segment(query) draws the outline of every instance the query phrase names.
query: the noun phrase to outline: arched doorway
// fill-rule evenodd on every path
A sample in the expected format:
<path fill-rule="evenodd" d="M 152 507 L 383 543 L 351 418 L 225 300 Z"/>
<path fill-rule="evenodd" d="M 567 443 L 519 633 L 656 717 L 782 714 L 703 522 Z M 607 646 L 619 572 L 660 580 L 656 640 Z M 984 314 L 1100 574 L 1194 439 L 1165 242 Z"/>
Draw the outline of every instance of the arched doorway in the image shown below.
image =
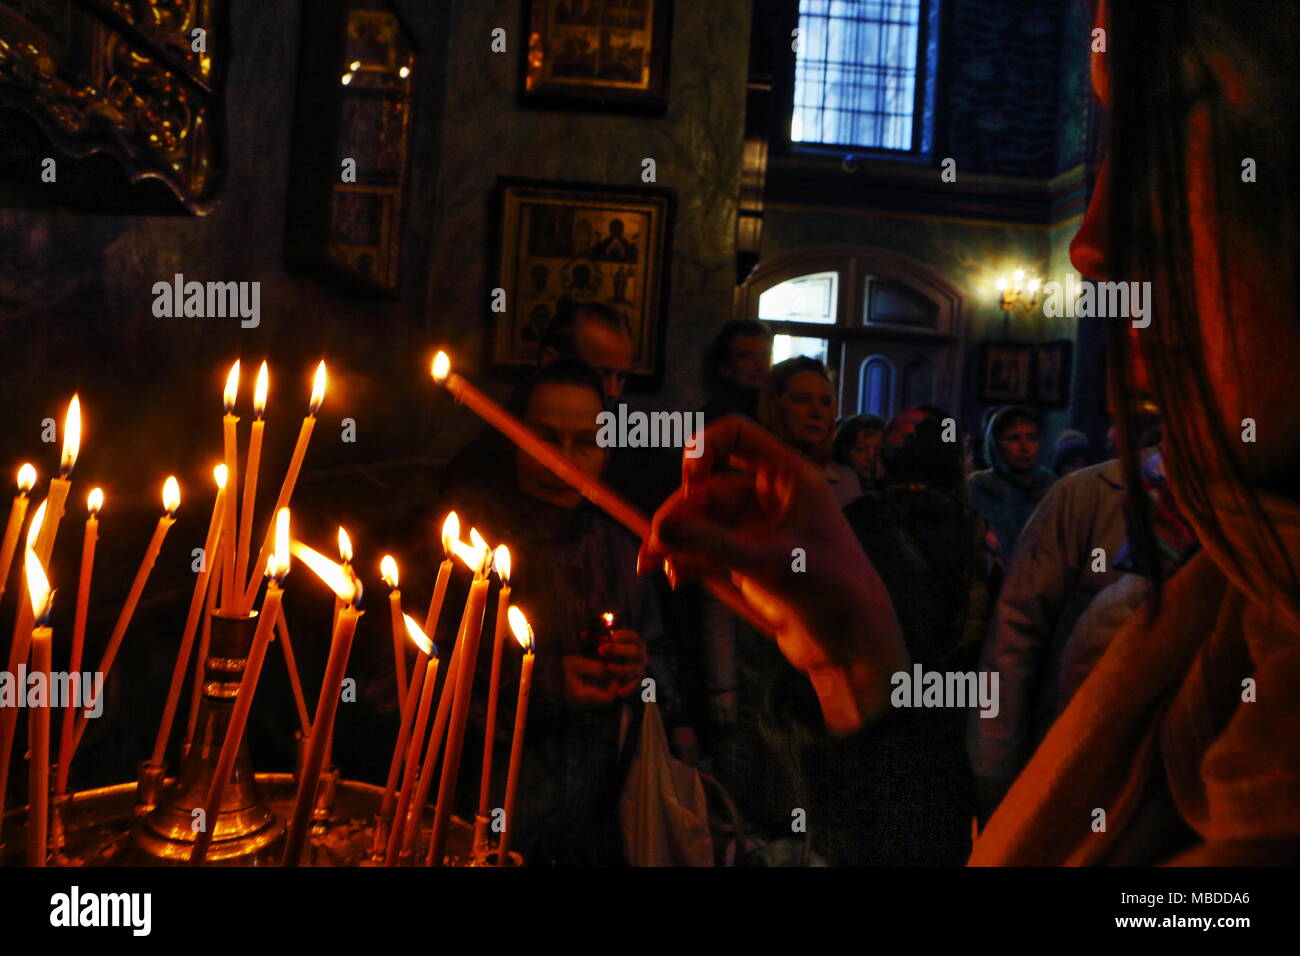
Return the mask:
<path fill-rule="evenodd" d="M 773 361 L 801 354 L 821 358 L 838 378 L 842 414 L 869 412 L 888 418 L 908 404 L 937 404 L 959 414 L 964 331 L 961 295 L 935 271 L 901 254 L 873 247 L 838 245 L 802 248 L 763 259 L 738 291 L 737 311 L 740 316 L 763 319 L 775 332 Z"/>

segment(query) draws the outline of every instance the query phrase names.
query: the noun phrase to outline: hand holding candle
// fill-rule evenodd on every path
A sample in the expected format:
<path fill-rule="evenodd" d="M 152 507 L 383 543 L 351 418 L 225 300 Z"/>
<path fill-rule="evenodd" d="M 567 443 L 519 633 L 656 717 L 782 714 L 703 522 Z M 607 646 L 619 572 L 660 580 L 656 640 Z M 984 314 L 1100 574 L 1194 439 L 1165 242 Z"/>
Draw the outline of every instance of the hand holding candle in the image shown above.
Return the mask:
<path fill-rule="evenodd" d="M 511 606 L 508 613 L 512 632 L 524 650 L 515 716 L 515 724 L 507 779 L 504 811 L 505 815 L 504 824 L 498 850 L 498 865 L 505 865 L 508 858 L 509 843 L 514 821 L 514 815 L 533 670 L 535 646 L 533 631 L 522 612 L 517 607 Z"/>

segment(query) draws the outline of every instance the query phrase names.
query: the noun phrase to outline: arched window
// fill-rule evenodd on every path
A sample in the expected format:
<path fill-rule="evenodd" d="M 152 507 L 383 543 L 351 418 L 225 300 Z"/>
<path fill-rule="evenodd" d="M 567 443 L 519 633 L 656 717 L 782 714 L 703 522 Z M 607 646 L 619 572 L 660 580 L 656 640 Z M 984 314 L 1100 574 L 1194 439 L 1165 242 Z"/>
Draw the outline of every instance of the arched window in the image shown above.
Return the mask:
<path fill-rule="evenodd" d="M 955 409 L 960 392 L 961 346 L 960 295 L 941 276 L 912 259 L 890 251 L 858 246 L 822 246 L 798 250 L 763 259 L 739 291 L 739 316 L 763 319 L 774 331 L 773 362 L 803 354 L 823 361 L 840 382 L 840 408 L 845 415 L 861 410 L 886 417 L 908 404 L 937 404 Z"/>

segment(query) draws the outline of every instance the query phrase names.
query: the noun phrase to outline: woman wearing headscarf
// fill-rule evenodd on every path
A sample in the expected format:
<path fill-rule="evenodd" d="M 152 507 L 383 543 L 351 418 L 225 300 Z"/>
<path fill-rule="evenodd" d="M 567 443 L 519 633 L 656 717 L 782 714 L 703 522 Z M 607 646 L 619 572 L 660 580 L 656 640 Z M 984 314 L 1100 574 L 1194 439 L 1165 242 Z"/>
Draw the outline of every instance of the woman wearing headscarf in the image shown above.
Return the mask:
<path fill-rule="evenodd" d="M 971 475 L 968 481 L 971 503 L 987 522 L 996 541 L 995 552 L 998 563 L 1004 570 L 1010 562 L 1021 530 L 1056 477 L 1052 471 L 1038 463 L 1042 422 L 1036 412 L 1023 406 L 1009 406 L 999 410 L 989 420 L 985 431 L 984 456 L 990 467 Z"/>

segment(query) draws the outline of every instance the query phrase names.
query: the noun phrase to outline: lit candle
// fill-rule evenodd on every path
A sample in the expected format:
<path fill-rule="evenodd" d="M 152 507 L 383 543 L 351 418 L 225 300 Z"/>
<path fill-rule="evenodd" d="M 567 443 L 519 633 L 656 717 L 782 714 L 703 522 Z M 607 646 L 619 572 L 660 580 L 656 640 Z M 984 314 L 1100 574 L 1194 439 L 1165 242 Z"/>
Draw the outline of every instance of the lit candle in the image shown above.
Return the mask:
<path fill-rule="evenodd" d="M 397 823 L 405 829 L 401 851 L 404 854 L 412 850 L 419 827 L 419 819 L 431 788 L 433 774 L 445 739 L 465 644 L 463 633 L 466 619 L 463 614 L 445 676 L 432 731 L 427 743 L 416 793 L 407 821 Z M 458 539 L 459 521 L 452 511 L 443 526 L 443 542 L 446 552 L 457 557 L 477 574 L 489 556 L 485 544 L 481 547 L 466 545 Z"/>
<path fill-rule="evenodd" d="M 17 707 L 0 707 L 0 832 L 3 828 L 9 769 L 18 712 Z M 20 663 L 25 664 L 29 656 L 34 615 L 29 602 L 21 599 L 9 655 L 8 674 L 16 674 Z M 25 551 L 33 551 L 42 531 L 47 502 L 41 502 L 28 525 L 25 541 Z M 27 579 L 27 570 L 24 566 L 23 583 L 23 594 L 30 595 Z"/>
<path fill-rule="evenodd" d="M 317 416 L 325 395 L 327 380 L 325 361 L 321 360 L 315 373 L 307 417 L 304 418 L 296 444 L 276 501 L 275 512 L 289 505 L 307 449 Z M 253 579 L 243 597 L 241 606 L 245 614 L 252 606 L 261 579 Z M 263 566 L 271 545 L 272 528 L 268 528 L 260 549 L 255 567 Z"/>
<path fill-rule="evenodd" d="M 406 820 L 415 785 L 420 748 L 427 729 L 439 661 L 436 648 L 409 615 L 404 615 L 405 626 L 411 638 L 421 650 L 422 660 L 427 658 L 422 687 L 417 691 L 413 688 L 409 700 L 419 693 L 419 702 L 414 725 L 408 741 L 399 802 L 393 820 Z M 389 837 L 385 865 L 396 866 L 404 834 L 399 827 L 393 827 Z"/>
<path fill-rule="evenodd" d="M 404 646 L 405 642 L 398 567 L 393 555 L 385 555 L 381 561 L 381 577 L 390 588 L 389 600 L 399 712 L 403 707 L 407 694 L 406 666 Z"/>
<path fill-rule="evenodd" d="M 217 491 L 203 550 L 203 561 L 198 573 L 174 666 L 170 686 L 149 764 L 155 769 L 162 769 L 166 745 L 170 736 L 186 671 L 192 652 L 205 599 L 210 586 L 213 563 L 224 517 L 225 497 L 228 469 L 224 463 L 213 468 Z"/>
<path fill-rule="evenodd" d="M 643 540 L 649 539 L 650 521 L 627 501 L 606 486 L 584 474 L 554 446 L 543 441 L 526 426 L 461 376 L 451 372 L 450 360 L 446 353 L 439 351 L 432 364 L 432 376 L 436 382 L 443 385 L 455 398 L 512 441 L 516 446 L 577 491 L 612 518 Z M 771 635 L 772 627 L 752 609 L 733 585 L 715 580 L 704 580 L 703 584 L 719 601 L 761 633 Z"/>
<path fill-rule="evenodd" d="M 494 556 L 493 565 L 501 581 L 498 597 L 489 687 L 479 800 L 475 821 L 473 845 L 476 854 L 485 848 L 487 841 L 488 807 L 496 718 L 498 707 L 501 657 L 511 590 L 509 583 L 511 568 L 510 555 L 506 545 L 500 545 Z"/>
<path fill-rule="evenodd" d="M 264 417 L 268 390 L 268 364 L 263 360 L 259 369 L 254 392 L 254 421 L 252 425 L 246 469 L 235 566 L 235 588 L 240 589 L 244 588 L 247 576 L 250 543 L 265 423 Z M 235 595 L 242 595 L 243 590 L 236 590 Z"/>
<path fill-rule="evenodd" d="M 433 865 L 441 865 L 457 779 L 466 723 L 489 582 L 487 576 L 488 564 L 486 542 L 478 544 L 484 556 L 471 585 L 462 620 L 460 639 L 461 646 L 455 684 L 455 693 L 435 811 L 434 822 L 430 837 L 429 855 Z M 475 530 L 471 528 L 471 539 L 481 542 Z"/>
<path fill-rule="evenodd" d="M 393 812 L 398 780 L 413 728 L 412 721 L 415 713 L 418 695 L 433 693 L 433 683 L 436 679 L 437 667 L 429 672 L 427 666 L 429 653 L 434 650 L 432 643 L 418 626 L 413 630 L 405 623 L 410 617 L 403 614 L 403 625 L 410 639 L 415 642 L 419 651 L 410 689 L 402 703 L 400 717 L 399 732 L 393 753 L 378 816 L 379 821 L 387 819 Z M 376 855 L 385 852 L 387 844 L 382 842 L 383 832 L 382 825 L 377 823 L 372 853 Z M 392 826 L 392 834 L 400 836 L 402 827 Z M 393 815 L 392 821 L 404 820 L 404 815 Z M 417 632 L 423 640 L 417 639 Z M 426 673 L 430 679 L 426 683 Z M 409 806 L 409 801 L 402 805 Z"/>
<path fill-rule="evenodd" d="M 84 645 L 85 630 L 88 612 L 88 604 L 98 532 L 98 515 L 104 503 L 104 494 L 101 488 L 95 488 L 89 494 L 87 504 L 89 514 L 85 525 L 78 591 L 76 601 L 73 638 L 68 667 L 69 674 L 79 681 Z M 62 711 L 55 791 L 60 797 L 66 793 L 71 758 L 74 723 L 76 709 L 70 701 Z"/>
<path fill-rule="evenodd" d="M 514 814 L 522 755 L 534 660 L 535 641 L 532 629 L 522 612 L 517 607 L 511 606 L 508 613 L 512 632 L 524 650 L 515 716 L 515 722 L 506 788 L 504 812 L 504 824 L 498 849 L 498 865 L 507 865 L 509 842 L 514 819 Z"/>
<path fill-rule="evenodd" d="M 48 624 L 53 594 L 39 559 L 33 551 L 27 550 L 25 554 L 26 577 L 35 625 L 31 637 L 33 673 L 42 675 L 44 684 L 44 699 L 33 707 L 31 718 L 31 760 L 29 766 L 29 794 L 27 848 L 27 861 L 29 866 L 45 867 L 48 841 L 49 801 L 49 764 L 51 649 L 52 631 Z"/>
<path fill-rule="evenodd" d="M 134 579 L 132 587 L 122 608 L 97 669 L 106 681 L 125 634 L 128 628 L 168 531 L 175 522 L 174 514 L 180 503 L 180 489 L 175 477 L 170 475 L 165 483 L 163 492 L 164 512 L 160 519 Z M 73 755 L 86 729 L 87 719 L 84 713 L 79 715 L 72 746 Z"/>
<path fill-rule="evenodd" d="M 3 541 L 0 545 L 0 599 L 3 596 L 22 524 L 26 516 L 29 500 L 29 494 L 36 481 L 36 470 L 30 463 L 20 466 L 17 477 L 18 490 L 12 503 Z"/>
<path fill-rule="evenodd" d="M 203 693 L 203 678 L 206 662 L 210 647 L 211 623 L 217 608 L 218 591 L 221 583 L 222 570 L 218 562 L 218 555 L 215 551 L 210 560 L 214 562 L 212 576 L 209 580 L 200 629 L 199 644 L 191 687 L 191 696 L 184 741 L 186 751 L 193 740 L 197 724 L 197 717 Z M 219 531 L 217 547 L 219 551 L 224 534 Z M 222 523 L 224 527 L 224 513 Z"/>
<path fill-rule="evenodd" d="M 424 627 L 425 632 L 429 634 L 435 633 L 445 599 L 448 582 L 453 567 L 452 558 L 453 553 L 452 544 L 459 540 L 459 518 L 453 510 L 448 515 L 444 522 L 441 535 L 444 551 L 444 559 L 440 564 L 434 590 L 426 616 Z"/>
<path fill-rule="evenodd" d="M 75 465 L 79 450 L 82 428 L 79 399 L 75 393 L 71 400 L 65 417 L 64 438 L 58 477 L 51 479 L 47 499 L 48 507 L 36 549 L 37 556 L 43 565 L 48 565 L 70 487 L 70 475 Z"/>
<path fill-rule="evenodd" d="M 266 652 L 280 608 L 283 579 L 289 569 L 289 509 L 281 509 L 276 516 L 276 547 L 266 566 L 267 589 L 252 642 L 215 769 L 206 796 L 204 807 L 203 827 L 198 831 L 189 862 L 196 867 L 204 862 L 215 832 L 224 789 L 231 775 L 245 730 Z"/>
<path fill-rule="evenodd" d="M 236 588 L 235 575 L 235 559 L 237 544 L 238 474 L 237 424 L 240 419 L 234 413 L 240 376 L 240 361 L 236 360 L 228 374 L 223 394 L 224 415 L 222 419 L 223 429 L 224 462 L 227 468 L 227 495 L 230 505 L 225 511 L 221 542 L 222 572 L 222 586 L 220 604 L 222 611 L 233 613 L 232 600 Z"/>
<path fill-rule="evenodd" d="M 310 737 L 310 742 L 299 785 L 282 861 L 283 866 L 298 866 L 306 840 L 325 755 L 325 743 L 331 735 L 353 637 L 358 619 L 362 613 L 356 608 L 361 596 L 360 582 L 332 561 L 303 544 L 294 542 L 293 553 L 324 581 L 344 604 L 335 622 L 327 665 Z"/>

